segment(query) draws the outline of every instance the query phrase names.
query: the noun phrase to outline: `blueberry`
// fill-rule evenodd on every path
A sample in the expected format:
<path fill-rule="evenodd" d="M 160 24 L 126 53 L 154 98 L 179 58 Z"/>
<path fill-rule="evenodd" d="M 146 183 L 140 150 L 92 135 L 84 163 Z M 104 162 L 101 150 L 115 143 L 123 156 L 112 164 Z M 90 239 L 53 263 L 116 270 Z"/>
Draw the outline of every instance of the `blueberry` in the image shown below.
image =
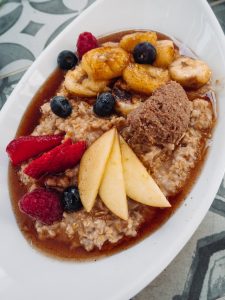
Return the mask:
<path fill-rule="evenodd" d="M 111 115 L 113 113 L 115 104 L 115 100 L 114 96 L 110 93 L 109 92 L 105 92 L 105 93 L 100 94 L 97 99 L 93 107 L 95 114 L 102 117 Z"/>
<path fill-rule="evenodd" d="M 68 70 L 72 68 L 77 64 L 78 60 L 78 59 L 75 54 L 71 51 L 67 50 L 63 50 L 65 51 L 60 52 L 58 56 L 57 61 L 59 68 L 64 70 Z"/>
<path fill-rule="evenodd" d="M 51 109 L 54 114 L 62 118 L 66 118 L 67 117 L 71 114 L 72 110 L 71 104 L 69 102 L 64 96 L 56 96 L 51 99 L 50 104 Z"/>
<path fill-rule="evenodd" d="M 77 187 L 76 186 L 72 186 L 67 188 L 66 188 L 63 193 L 62 201 L 62 205 L 65 212 L 74 212 L 80 210 L 83 206 L 81 202 L 79 192 Z"/>
<path fill-rule="evenodd" d="M 155 61 L 157 53 L 155 47 L 150 43 L 146 42 L 142 42 L 135 46 L 134 50 L 133 51 L 133 56 L 136 63 L 143 64 L 151 64 Z"/>

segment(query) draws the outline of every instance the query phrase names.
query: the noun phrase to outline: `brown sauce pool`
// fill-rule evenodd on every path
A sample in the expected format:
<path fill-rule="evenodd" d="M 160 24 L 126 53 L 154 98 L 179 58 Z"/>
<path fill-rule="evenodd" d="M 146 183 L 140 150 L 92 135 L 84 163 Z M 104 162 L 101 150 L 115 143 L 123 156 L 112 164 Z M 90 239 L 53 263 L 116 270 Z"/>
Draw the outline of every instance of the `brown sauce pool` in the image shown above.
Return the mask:
<path fill-rule="evenodd" d="M 185 187 L 181 192 L 174 197 L 169 197 L 168 199 L 173 207 L 164 209 L 156 208 L 149 209 L 149 219 L 147 214 L 145 217 L 145 221 L 139 229 L 136 237 L 124 237 L 115 244 L 107 243 L 104 244 L 101 250 L 96 249 L 90 252 L 88 252 L 82 247 L 71 249 L 68 242 L 56 240 L 57 239 L 41 240 L 39 239 L 32 220 L 18 209 L 18 201 L 27 191 L 25 186 L 19 181 L 18 170 L 9 163 L 9 187 L 12 205 L 18 225 L 28 242 L 37 249 L 48 255 L 63 259 L 86 260 L 95 259 L 113 254 L 126 249 L 140 241 L 157 229 L 172 215 L 184 200 L 195 182 L 200 172 L 206 156 L 206 149 L 202 146 L 202 154 L 200 159 L 192 171 Z M 40 106 L 51 99 L 55 94 L 57 90 L 64 78 L 65 73 L 57 68 L 50 76 L 35 95 L 32 100 L 23 116 L 17 131 L 16 136 L 27 135 L 31 134 L 38 123 L 41 116 L 40 110 Z M 99 38 L 100 43 L 111 41 L 118 42 L 122 36 L 128 33 L 135 32 L 132 30 L 130 31 L 120 32 Z M 183 44 L 181 50 L 191 56 L 191 50 L 186 47 L 186 52 Z M 167 36 L 157 33 L 159 39 L 169 39 Z M 209 96 L 205 96 L 208 100 L 213 101 Z"/>

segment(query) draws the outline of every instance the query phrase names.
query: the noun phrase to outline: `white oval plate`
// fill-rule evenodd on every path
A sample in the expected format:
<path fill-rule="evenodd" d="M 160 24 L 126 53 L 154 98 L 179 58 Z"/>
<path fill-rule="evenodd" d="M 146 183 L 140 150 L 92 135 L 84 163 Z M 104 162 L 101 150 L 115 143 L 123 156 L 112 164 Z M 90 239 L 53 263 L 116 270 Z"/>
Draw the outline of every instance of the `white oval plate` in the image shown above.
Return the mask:
<path fill-rule="evenodd" d="M 225 89 L 223 85 L 225 77 L 225 48 L 224 35 L 206 1 L 202 0 L 159 0 L 155 1 L 143 0 L 100 0 L 95 3 L 62 32 L 33 64 L 23 77 L 7 101 L 1 112 L 0 123 L 1 150 L 0 202 L 0 299 L 8 300 L 75 299 L 122 300 L 131 297 L 143 288 L 159 274 L 179 252 L 194 232 L 209 208 L 217 191 L 225 169 L 225 141 L 224 137 L 225 123 Z M 126 251 L 96 262 L 81 263 L 63 262 L 46 257 L 28 245 L 18 228 L 11 208 L 7 184 L 7 173 L 8 161 L 5 151 L 5 147 L 14 136 L 20 120 L 31 98 L 55 67 L 57 54 L 64 49 L 74 49 L 77 36 L 81 31 L 91 31 L 96 35 L 101 35 L 109 32 L 133 28 L 153 29 L 175 37 L 182 41 L 189 46 L 204 60 L 209 64 L 213 71 L 214 79 L 220 79 L 220 85 L 216 88 L 219 105 L 219 116 L 211 147 L 204 168 L 198 181 L 186 201 L 168 221 L 157 231 L 142 242 Z"/>

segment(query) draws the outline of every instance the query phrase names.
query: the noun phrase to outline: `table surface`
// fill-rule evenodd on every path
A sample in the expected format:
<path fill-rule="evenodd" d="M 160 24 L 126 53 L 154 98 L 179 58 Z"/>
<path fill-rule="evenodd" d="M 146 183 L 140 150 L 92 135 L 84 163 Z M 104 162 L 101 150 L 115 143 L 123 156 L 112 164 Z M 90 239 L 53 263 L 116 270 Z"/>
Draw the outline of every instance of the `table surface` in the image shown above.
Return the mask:
<path fill-rule="evenodd" d="M 150 284 L 146 288 L 132 299 L 134 300 L 215 300 L 220 298 L 225 299 L 225 264 L 225 181 L 223 180 L 211 208 L 196 232 L 188 243 L 169 266 Z M 34 0 L 0 0 L 0 108 L 2 107 L 15 86 L 21 77 L 37 56 L 58 34 L 63 29 L 87 7 L 95 0 L 48 0 L 44 1 Z M 210 0 L 209 2 L 218 18 L 225 32 L 225 0 Z"/>

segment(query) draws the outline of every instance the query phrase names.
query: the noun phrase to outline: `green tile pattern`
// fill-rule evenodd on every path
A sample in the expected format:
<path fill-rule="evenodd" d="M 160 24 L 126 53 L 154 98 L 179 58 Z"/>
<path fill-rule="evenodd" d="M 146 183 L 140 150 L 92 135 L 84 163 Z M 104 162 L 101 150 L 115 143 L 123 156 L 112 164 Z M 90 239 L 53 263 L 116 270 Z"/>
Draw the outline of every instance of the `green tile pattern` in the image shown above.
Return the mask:
<path fill-rule="evenodd" d="M 222 28 L 223 28 L 224 33 L 225 31 L 225 0 L 223 3 L 216 5 L 212 6 L 212 8 L 220 23 Z"/>

